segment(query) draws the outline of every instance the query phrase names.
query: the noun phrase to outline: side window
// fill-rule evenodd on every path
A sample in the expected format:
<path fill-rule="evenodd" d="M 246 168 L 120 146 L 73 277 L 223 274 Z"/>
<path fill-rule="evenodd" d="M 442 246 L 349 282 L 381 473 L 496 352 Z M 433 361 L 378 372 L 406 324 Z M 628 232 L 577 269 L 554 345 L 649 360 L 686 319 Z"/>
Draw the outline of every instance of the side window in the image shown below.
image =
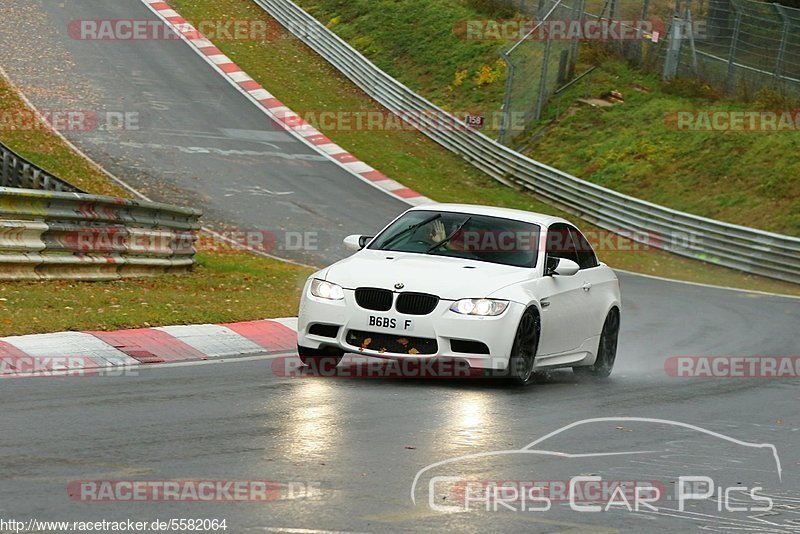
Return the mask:
<path fill-rule="evenodd" d="M 567 259 L 574 261 L 580 265 L 578 254 L 569 229 L 567 225 L 561 223 L 557 223 L 550 226 L 547 237 L 546 249 L 547 257 L 551 257 Z"/>
<path fill-rule="evenodd" d="M 582 233 L 573 227 L 569 227 L 577 250 L 578 259 L 578 263 L 581 269 L 587 269 L 595 267 L 599 265 L 596 255 L 588 241 Z"/>

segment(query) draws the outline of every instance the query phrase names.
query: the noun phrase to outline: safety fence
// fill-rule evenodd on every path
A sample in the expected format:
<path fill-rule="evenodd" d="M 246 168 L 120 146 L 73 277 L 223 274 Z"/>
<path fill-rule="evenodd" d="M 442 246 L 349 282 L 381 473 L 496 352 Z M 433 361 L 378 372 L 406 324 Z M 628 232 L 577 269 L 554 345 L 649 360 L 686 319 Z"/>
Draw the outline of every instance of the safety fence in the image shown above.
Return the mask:
<path fill-rule="evenodd" d="M 459 121 L 382 71 L 344 41 L 290 0 L 254 0 L 280 23 L 329 62 L 375 100 L 390 110 L 400 110 L 414 116 L 413 125 L 439 144 L 457 154 L 493 178 L 509 186 L 525 188 L 554 205 L 604 229 L 647 242 L 680 255 L 748 272 L 794 283 L 800 283 L 800 238 L 777 234 L 718 221 L 670 209 L 616 192 L 580 179 L 531 159 L 500 144 L 477 131 L 465 128 L 439 128 L 443 118 L 447 117 L 451 124 Z"/>
<path fill-rule="evenodd" d="M 661 71 L 665 80 L 678 76 L 699 78 L 721 91 L 751 97 L 760 90 L 766 88 L 796 96 L 800 90 L 800 8 L 762 0 L 556 0 L 498 0 L 498 4 L 513 6 L 517 10 L 540 21 L 550 18 L 576 20 L 612 20 L 623 26 L 646 21 L 650 31 L 641 31 L 637 38 L 611 40 L 606 44 L 636 64 Z M 524 39 L 516 45 L 516 69 L 542 70 L 542 77 L 524 79 L 529 93 L 540 86 L 535 98 L 524 102 L 541 112 L 542 103 L 553 91 L 559 79 L 551 73 L 555 70 L 562 76 L 564 62 L 558 63 L 558 57 L 548 63 L 551 48 L 558 44 L 532 39 Z M 569 51 L 569 60 L 575 62 L 576 48 Z M 512 100 L 518 91 L 511 94 Z"/>
<path fill-rule="evenodd" d="M 0 169 L 0 186 L 64 192 L 82 192 L 70 184 L 50 174 L 44 170 L 28 161 L 0 142 L 0 155 L 2 162 Z"/>
<path fill-rule="evenodd" d="M 196 233 L 199 228 L 200 211 L 151 202 L 128 200 L 78 193 L 58 192 L 0 187 L 0 280 L 64 279 L 107 280 L 189 271 L 194 263 Z"/>
<path fill-rule="evenodd" d="M 684 0 L 677 2 L 676 12 L 668 38 L 670 45 L 666 48 L 664 74 L 667 79 L 677 75 L 699 77 L 716 87 L 729 93 L 738 93 L 751 96 L 763 88 L 770 88 L 796 96 L 800 90 L 800 10 L 775 3 L 752 0 L 711 0 L 707 3 L 702 1 Z"/>

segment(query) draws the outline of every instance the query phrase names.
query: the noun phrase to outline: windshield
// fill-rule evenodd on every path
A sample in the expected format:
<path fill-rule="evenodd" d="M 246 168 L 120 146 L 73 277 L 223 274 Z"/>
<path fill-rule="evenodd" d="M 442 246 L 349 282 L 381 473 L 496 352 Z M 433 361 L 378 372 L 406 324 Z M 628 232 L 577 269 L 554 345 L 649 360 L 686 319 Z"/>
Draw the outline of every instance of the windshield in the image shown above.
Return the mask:
<path fill-rule="evenodd" d="M 409 212 L 396 221 L 370 243 L 368 249 L 404 252 L 453 257 L 520 267 L 532 268 L 536 266 L 540 227 L 534 224 L 496 217 L 461 213 L 420 210 Z"/>

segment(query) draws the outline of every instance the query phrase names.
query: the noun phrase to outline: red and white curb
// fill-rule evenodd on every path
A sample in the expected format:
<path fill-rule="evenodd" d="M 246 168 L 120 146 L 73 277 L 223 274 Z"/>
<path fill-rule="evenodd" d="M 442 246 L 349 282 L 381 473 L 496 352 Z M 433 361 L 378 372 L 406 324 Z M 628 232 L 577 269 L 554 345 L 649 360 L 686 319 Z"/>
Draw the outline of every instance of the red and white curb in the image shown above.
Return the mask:
<path fill-rule="evenodd" d="M 0 338 L 0 377 L 33 376 L 44 373 L 59 373 L 129 366 L 207 360 L 296 351 L 297 318 L 287 318 L 216 325 L 173 326 L 106 332 L 69 332 Z"/>
<path fill-rule="evenodd" d="M 432 200 L 388 177 L 357 158 L 336 144 L 276 98 L 226 56 L 209 40 L 165 2 L 160 0 L 142 0 L 156 15 L 176 32 L 219 73 L 278 124 L 325 157 L 334 162 L 360 179 L 381 189 L 393 196 L 411 205 L 432 204 Z"/>

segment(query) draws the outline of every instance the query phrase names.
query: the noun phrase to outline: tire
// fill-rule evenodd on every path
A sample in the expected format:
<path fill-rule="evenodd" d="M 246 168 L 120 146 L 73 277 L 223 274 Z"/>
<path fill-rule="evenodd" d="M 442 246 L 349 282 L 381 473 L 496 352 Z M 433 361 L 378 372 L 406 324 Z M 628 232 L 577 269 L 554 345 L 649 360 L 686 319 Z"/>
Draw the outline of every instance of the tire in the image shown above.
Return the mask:
<path fill-rule="evenodd" d="M 535 309 L 529 308 L 522 315 L 513 343 L 508 368 L 510 381 L 514 384 L 524 386 L 533 382 L 538 378 L 538 374 L 533 372 L 541 329 L 540 317 Z"/>
<path fill-rule="evenodd" d="M 318 349 L 313 349 L 297 345 L 298 355 L 303 364 L 308 367 L 313 371 L 318 372 L 328 372 L 334 369 L 341 361 L 344 355 L 343 351 L 337 349 L 332 347 L 322 347 Z"/>
<path fill-rule="evenodd" d="M 604 324 L 599 343 L 597 355 L 595 362 L 592 366 L 578 367 L 573 367 L 573 372 L 578 376 L 587 378 L 600 379 L 608 378 L 611 374 L 615 363 L 616 357 L 620 324 L 620 314 L 618 309 L 614 308 L 609 313 Z"/>

